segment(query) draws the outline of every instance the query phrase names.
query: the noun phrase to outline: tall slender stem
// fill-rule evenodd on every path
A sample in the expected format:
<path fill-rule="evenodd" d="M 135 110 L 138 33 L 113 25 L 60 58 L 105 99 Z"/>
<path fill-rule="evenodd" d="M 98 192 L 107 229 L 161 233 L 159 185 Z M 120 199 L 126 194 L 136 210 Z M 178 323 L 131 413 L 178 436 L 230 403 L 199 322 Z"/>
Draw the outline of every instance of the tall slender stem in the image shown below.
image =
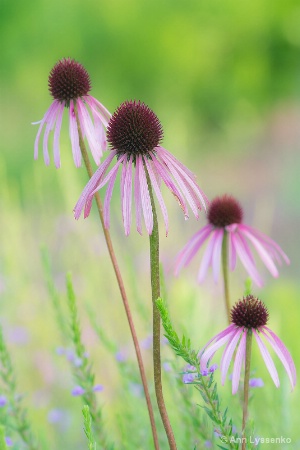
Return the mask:
<path fill-rule="evenodd" d="M 250 369 L 251 361 L 252 339 L 252 329 L 249 329 L 247 333 L 246 342 L 245 368 L 244 385 L 244 394 L 243 409 L 242 432 L 242 450 L 246 450 L 246 434 L 245 432 L 248 415 L 248 409 L 249 389 Z"/>
<path fill-rule="evenodd" d="M 224 230 L 223 240 L 222 245 L 222 267 L 224 284 L 224 288 L 225 304 L 228 322 L 230 325 L 231 321 L 230 308 L 229 286 L 228 264 L 228 234 L 226 230 Z"/>
<path fill-rule="evenodd" d="M 146 375 L 140 348 L 133 320 L 124 284 L 119 267 L 110 236 L 109 230 L 105 228 L 103 213 L 103 208 L 100 196 L 97 191 L 95 196 L 97 208 L 108 250 L 117 280 L 130 329 L 135 350 L 144 391 L 149 415 L 151 426 L 155 450 L 159 450 L 159 445 L 153 410 L 147 383 Z M 77 107 L 76 103 L 74 107 L 79 137 L 79 143 L 82 155 L 89 178 L 93 176 L 93 171 L 85 145 L 79 120 Z"/>
<path fill-rule="evenodd" d="M 161 371 L 160 340 L 160 332 L 161 320 L 159 311 L 156 305 L 156 301 L 160 296 L 160 278 L 159 255 L 159 234 L 157 217 L 155 205 L 153 197 L 152 189 L 148 173 L 146 172 L 149 192 L 150 196 L 153 215 L 153 229 L 152 233 L 149 237 L 150 243 L 150 256 L 151 278 L 153 313 L 153 357 L 154 377 L 155 389 L 158 407 L 168 440 L 170 449 L 177 450 L 174 434 L 170 423 L 165 404 L 162 390 Z"/>

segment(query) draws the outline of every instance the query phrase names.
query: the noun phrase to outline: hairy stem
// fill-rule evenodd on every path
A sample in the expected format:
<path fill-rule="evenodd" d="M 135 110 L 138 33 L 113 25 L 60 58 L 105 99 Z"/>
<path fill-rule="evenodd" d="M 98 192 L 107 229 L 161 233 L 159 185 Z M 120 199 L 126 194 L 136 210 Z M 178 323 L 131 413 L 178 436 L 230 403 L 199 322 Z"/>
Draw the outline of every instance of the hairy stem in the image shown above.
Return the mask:
<path fill-rule="evenodd" d="M 224 230 L 223 240 L 222 245 L 222 266 L 224 285 L 225 306 L 227 315 L 228 322 L 230 325 L 231 321 L 230 308 L 229 285 L 228 264 L 228 234 L 226 230 Z"/>
<path fill-rule="evenodd" d="M 160 340 L 160 328 L 161 324 L 160 313 L 156 305 L 156 301 L 160 296 L 160 277 L 159 254 L 159 235 L 158 224 L 154 200 L 150 180 L 147 172 L 147 179 L 153 214 L 153 229 L 152 233 L 149 237 L 150 241 L 150 255 L 151 277 L 152 298 L 153 310 L 153 355 L 154 377 L 155 389 L 157 401 L 162 421 L 165 429 L 169 444 L 171 450 L 177 450 L 174 434 L 170 423 L 165 404 L 162 390 L 161 371 Z"/>
<path fill-rule="evenodd" d="M 245 431 L 247 422 L 248 414 L 248 410 L 249 388 L 250 370 L 251 360 L 252 338 L 252 331 L 250 328 L 247 333 L 246 344 L 245 366 L 244 387 L 244 394 L 243 409 L 242 432 L 242 450 L 246 450 L 246 435 Z"/>
<path fill-rule="evenodd" d="M 95 195 L 97 208 L 108 250 L 117 280 L 118 285 L 128 321 L 139 367 L 140 375 L 143 386 L 150 420 L 154 444 L 156 450 L 159 450 L 158 436 L 155 423 L 153 410 L 149 393 L 145 371 L 140 348 L 133 320 L 124 284 L 119 267 L 112 243 L 110 234 L 108 229 L 105 228 L 104 222 L 102 201 L 98 192 Z M 79 143 L 82 155 L 89 178 L 93 177 L 93 171 L 86 148 L 83 137 L 78 115 L 77 105 L 75 104 L 74 108 L 75 112 L 79 138 Z"/>

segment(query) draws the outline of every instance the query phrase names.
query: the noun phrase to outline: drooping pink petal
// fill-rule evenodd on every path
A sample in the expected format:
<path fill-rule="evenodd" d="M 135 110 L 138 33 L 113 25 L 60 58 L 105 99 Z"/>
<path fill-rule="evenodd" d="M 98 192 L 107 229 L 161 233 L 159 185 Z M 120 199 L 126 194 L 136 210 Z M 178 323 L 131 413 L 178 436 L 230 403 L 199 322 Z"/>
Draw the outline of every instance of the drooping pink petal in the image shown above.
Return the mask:
<path fill-rule="evenodd" d="M 213 230 L 212 226 L 209 223 L 195 234 L 176 257 L 175 266 L 175 276 L 177 276 L 180 270 L 185 266 L 187 266 L 194 257 Z"/>
<path fill-rule="evenodd" d="M 161 154 L 165 155 L 173 162 L 178 164 L 181 168 L 183 170 L 188 174 L 191 178 L 196 179 L 196 175 L 191 171 L 183 164 L 172 155 L 168 150 L 161 146 L 157 147 L 157 148 Z"/>
<path fill-rule="evenodd" d="M 183 211 L 186 218 L 188 218 L 188 212 L 185 200 L 184 199 L 181 192 L 174 183 L 167 169 L 154 155 L 152 159 L 152 162 L 154 166 L 161 178 L 172 193 L 174 195 Z"/>
<path fill-rule="evenodd" d="M 206 368 L 209 360 L 219 348 L 225 344 L 235 333 L 234 327 L 230 326 L 213 338 L 210 342 L 215 341 L 210 347 L 203 351 L 203 352 L 200 356 L 200 364 L 201 370 L 207 369 Z M 206 344 L 205 348 L 208 344 Z"/>
<path fill-rule="evenodd" d="M 53 146 L 54 152 L 54 159 L 55 167 L 58 168 L 61 166 L 60 156 L 60 152 L 59 141 L 63 114 L 65 103 L 66 102 L 62 102 L 60 105 L 59 112 L 58 110 L 54 134 Z"/>
<path fill-rule="evenodd" d="M 253 329 L 253 333 L 255 337 L 259 347 L 260 351 L 265 362 L 267 368 L 276 387 L 279 387 L 280 384 L 278 374 L 275 366 L 270 354 L 265 345 L 259 336 L 256 330 Z"/>
<path fill-rule="evenodd" d="M 86 202 L 88 201 L 91 204 L 92 199 L 90 198 L 91 194 L 95 191 L 96 186 L 100 184 L 102 180 L 102 178 L 110 164 L 116 154 L 116 151 L 112 151 L 107 158 L 98 168 L 85 187 L 82 192 L 81 195 L 74 208 L 74 215 L 75 219 L 79 218 Z M 85 210 L 89 213 L 90 208 Z"/>
<path fill-rule="evenodd" d="M 150 235 L 152 234 L 153 226 L 153 214 L 150 197 L 147 182 L 144 166 L 143 164 L 140 164 L 139 173 L 139 178 L 141 194 L 141 200 L 145 223 L 148 234 Z"/>
<path fill-rule="evenodd" d="M 237 258 L 236 255 L 236 249 L 234 244 L 233 233 L 235 232 L 227 231 L 228 235 L 229 247 L 229 267 L 232 272 L 235 269 L 236 265 Z"/>
<path fill-rule="evenodd" d="M 114 166 L 114 167 L 111 172 L 113 172 L 109 181 L 105 196 L 104 204 L 103 208 L 104 216 L 104 222 L 105 228 L 109 228 L 110 226 L 110 204 L 113 190 L 116 178 L 118 171 L 118 167 L 120 166 Z"/>
<path fill-rule="evenodd" d="M 143 165 L 143 161 L 141 156 L 139 154 L 136 159 L 136 168 L 135 172 L 134 189 L 135 206 L 136 212 L 136 222 L 137 230 L 141 235 L 142 233 L 142 212 L 141 197 L 140 180 L 139 182 L 140 177 L 139 174 L 140 170 L 140 166 Z"/>
<path fill-rule="evenodd" d="M 187 200 L 195 216 L 198 217 L 198 213 L 197 209 L 201 211 L 202 207 L 206 210 L 206 197 L 199 187 L 195 181 L 195 174 L 191 176 L 191 172 L 181 163 L 172 155 L 163 148 L 159 147 L 161 149 L 158 153 L 165 163 L 167 163 L 169 169 L 177 182 L 181 181 L 180 187 L 181 187 L 184 193 L 185 193 L 182 187 L 182 183 L 188 191 L 190 195 L 186 195 Z M 173 168 L 176 170 L 176 174 L 173 173 Z M 191 195 L 192 192 L 195 195 Z M 195 203 L 196 205 L 196 211 L 195 208 Z"/>
<path fill-rule="evenodd" d="M 129 161 L 124 160 L 123 164 L 122 175 L 121 177 L 123 181 L 120 182 L 124 183 L 121 190 L 122 194 L 121 195 L 122 209 L 123 221 L 126 235 L 129 235 L 130 231 L 131 223 L 131 215 L 132 193 L 132 155 L 130 155 Z"/>
<path fill-rule="evenodd" d="M 243 329 L 239 327 L 238 327 L 232 335 L 230 340 L 227 345 L 222 356 L 221 362 L 220 365 L 221 377 L 221 381 L 222 385 L 224 385 L 229 367 L 233 354 L 235 350 L 241 334 L 243 333 Z"/>
<path fill-rule="evenodd" d="M 235 395 L 238 389 L 241 371 L 242 365 L 245 358 L 246 348 L 246 344 L 247 330 L 248 329 L 244 330 L 240 341 L 236 355 L 234 365 L 232 376 L 232 394 Z"/>
<path fill-rule="evenodd" d="M 96 141 L 99 143 L 98 148 L 97 161 L 99 158 L 99 162 L 103 152 L 107 150 L 107 143 L 105 129 L 101 119 L 98 113 L 97 114 L 93 108 L 91 108 L 94 124 L 94 129 Z"/>
<path fill-rule="evenodd" d="M 210 339 L 200 351 L 199 350 L 198 357 L 200 358 L 204 352 L 204 351 L 210 344 L 212 342 L 221 338 L 226 335 L 230 334 L 237 328 L 235 324 L 230 324 L 227 328 L 216 335 Z"/>
<path fill-rule="evenodd" d="M 212 260 L 214 249 L 218 235 L 214 229 L 211 234 L 211 238 L 208 243 L 201 261 L 200 268 L 198 274 L 198 279 L 199 283 L 202 283 L 206 275 L 208 268 L 212 263 Z"/>
<path fill-rule="evenodd" d="M 32 123 L 35 124 L 40 124 L 36 137 L 34 147 L 34 159 L 36 160 L 38 157 L 38 149 L 40 137 L 42 131 L 45 124 L 46 123 L 48 122 L 53 112 L 53 108 L 56 109 L 58 101 L 56 100 L 55 100 L 48 109 L 45 114 L 42 120 L 37 122 Z M 48 165 L 49 163 L 49 156 L 48 158 Z"/>
<path fill-rule="evenodd" d="M 194 214 L 196 218 L 199 218 L 198 209 L 196 204 L 186 185 L 184 178 L 181 177 L 181 175 L 166 157 L 165 158 L 161 158 L 163 163 L 165 164 L 172 175 L 174 179 L 183 193 Z"/>
<path fill-rule="evenodd" d="M 197 203 L 200 210 L 202 209 L 202 206 L 206 211 L 206 205 L 209 205 L 210 203 L 204 192 L 201 190 L 196 182 L 197 176 L 191 171 L 183 164 L 178 160 L 169 152 L 163 147 L 159 147 L 167 157 L 172 163 L 180 172 L 190 186 L 191 188 L 191 193 L 195 193 L 197 198 L 200 203 Z"/>
<path fill-rule="evenodd" d="M 49 112 L 46 123 L 46 126 L 43 139 L 43 150 L 44 160 L 46 165 L 49 165 L 50 162 L 48 148 L 48 141 L 50 132 L 54 127 L 57 115 L 59 112 L 60 108 L 60 104 L 58 101 L 54 101 L 48 110 Z"/>
<path fill-rule="evenodd" d="M 290 353 L 278 336 L 271 330 L 266 326 L 262 326 L 260 330 L 272 347 L 281 361 L 288 375 L 293 389 L 296 383 L 296 370 L 294 362 Z M 266 330 L 271 336 L 267 336 Z"/>
<path fill-rule="evenodd" d="M 260 241 L 254 236 L 246 229 L 240 228 L 240 233 L 243 233 L 252 243 L 256 249 L 260 257 L 272 275 L 273 277 L 277 277 L 279 274 L 277 269 L 272 259 Z"/>
<path fill-rule="evenodd" d="M 214 246 L 213 250 L 212 261 L 212 265 L 214 280 L 216 284 L 218 281 L 220 271 L 221 263 L 221 254 L 223 238 L 224 231 L 223 229 L 219 229 L 214 233 L 216 233 L 216 237 Z"/>
<path fill-rule="evenodd" d="M 268 247 L 270 252 L 272 249 L 274 252 L 274 256 L 277 256 L 279 262 L 281 258 L 278 258 L 279 254 L 287 264 L 291 264 L 289 259 L 278 244 L 266 235 L 248 225 L 242 224 L 240 224 L 241 229 L 246 230 L 262 242 L 264 242 Z"/>
<path fill-rule="evenodd" d="M 83 134 L 87 138 L 90 149 L 94 159 L 97 165 L 99 165 L 102 154 L 99 144 L 96 139 L 95 130 L 94 126 L 89 113 L 85 105 L 79 97 L 76 102 L 78 111 L 78 116 L 80 124 Z M 101 153 L 99 156 L 99 149 Z"/>
<path fill-rule="evenodd" d="M 92 110 L 93 109 L 99 115 L 100 115 L 102 122 L 106 128 L 111 117 L 111 115 L 109 111 L 95 98 L 91 96 L 84 96 L 83 98 L 86 100 Z"/>
<path fill-rule="evenodd" d="M 81 151 L 79 145 L 79 138 L 74 107 L 73 100 L 70 101 L 69 114 L 69 131 L 72 148 L 73 158 L 76 167 L 80 167 L 81 163 Z"/>
<path fill-rule="evenodd" d="M 167 209 L 162 196 L 160 189 L 158 185 L 157 180 L 153 171 L 152 166 L 148 159 L 146 157 L 145 162 L 150 179 L 151 183 L 159 203 L 163 216 L 166 229 L 166 237 L 168 234 L 168 218 Z"/>
<path fill-rule="evenodd" d="M 246 270 L 255 283 L 260 287 L 263 285 L 263 281 L 258 272 L 249 255 L 251 252 L 249 248 L 245 246 L 243 242 L 241 241 L 240 236 L 237 232 L 236 234 L 232 234 L 232 240 L 238 255 L 240 259 Z"/>

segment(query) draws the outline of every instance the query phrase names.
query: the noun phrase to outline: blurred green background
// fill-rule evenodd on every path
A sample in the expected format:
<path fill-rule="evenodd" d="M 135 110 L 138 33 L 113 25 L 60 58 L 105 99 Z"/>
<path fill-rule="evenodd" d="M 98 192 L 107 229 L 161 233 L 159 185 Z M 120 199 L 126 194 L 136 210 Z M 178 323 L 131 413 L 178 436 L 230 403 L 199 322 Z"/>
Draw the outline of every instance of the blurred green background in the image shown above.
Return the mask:
<path fill-rule="evenodd" d="M 299 369 L 299 281 L 300 269 L 299 246 L 300 211 L 300 3 L 296 0 L 225 0 L 196 1 L 80 0 L 15 2 L 0 0 L 1 71 L 0 76 L 1 102 L 0 203 L 1 207 L 0 276 L 0 318 L 16 367 L 21 391 L 27 393 L 25 402 L 30 409 L 37 433 L 44 436 L 50 448 L 84 448 L 79 399 L 70 398 L 72 382 L 67 365 L 54 352 L 61 343 L 41 269 L 40 248 L 44 245 L 49 249 L 56 283 L 64 301 L 66 271 L 72 271 L 80 305 L 86 342 L 95 359 L 95 369 L 105 389 L 103 396 L 108 425 L 114 429 L 124 407 L 118 385 L 118 376 L 111 356 L 98 343 L 85 313 L 85 305 L 90 303 L 97 312 L 99 323 L 118 347 L 128 342 L 128 352 L 132 354 L 130 338 L 95 212 L 89 220 L 74 222 L 72 210 L 87 179 L 83 168 L 76 170 L 73 164 L 65 114 L 61 137 L 62 168 L 45 167 L 41 153 L 37 162 L 33 160 L 33 146 L 38 127 L 30 123 L 41 119 L 52 101 L 47 86 L 49 71 L 60 58 L 70 56 L 83 64 L 90 74 L 93 87 L 91 93 L 112 112 L 125 99 L 141 99 L 155 111 L 164 126 L 164 146 L 197 174 L 200 185 L 209 198 L 225 193 L 234 194 L 245 207 L 245 221 L 269 235 L 281 245 L 291 259 L 291 267 L 282 267 L 280 279 L 274 280 L 265 272 L 266 288 L 253 290 L 268 304 L 271 317 L 270 324 L 290 349 Z M 179 330 L 187 330 L 198 347 L 226 325 L 222 309 L 222 288 L 214 285 L 211 276 L 201 288 L 195 281 L 200 258 L 176 280 L 171 273 L 174 257 L 193 233 L 206 222 L 204 215 L 197 223 L 192 217 L 187 223 L 169 192 L 164 191 L 170 218 L 170 233 L 166 240 L 162 226 L 161 249 L 171 314 Z M 140 237 L 134 230 L 126 239 L 122 228 L 119 195 L 115 190 L 112 208 L 112 235 L 128 287 L 141 340 L 149 336 L 151 318 L 147 236 Z M 299 391 L 289 395 L 284 374 L 283 389 L 276 390 L 257 356 L 257 375 L 265 374 L 266 387 L 256 397 L 252 413 L 260 436 L 277 433 L 293 436 L 293 448 L 300 448 L 296 420 Z M 47 416 L 53 408 L 70 409 L 70 421 L 63 431 L 47 424 Z M 242 295 L 245 272 L 240 268 L 232 278 L 232 302 Z M 151 372 L 150 355 L 145 354 L 150 378 Z M 174 422 L 180 423 L 174 407 Z M 165 359 L 172 354 L 166 350 Z"/>

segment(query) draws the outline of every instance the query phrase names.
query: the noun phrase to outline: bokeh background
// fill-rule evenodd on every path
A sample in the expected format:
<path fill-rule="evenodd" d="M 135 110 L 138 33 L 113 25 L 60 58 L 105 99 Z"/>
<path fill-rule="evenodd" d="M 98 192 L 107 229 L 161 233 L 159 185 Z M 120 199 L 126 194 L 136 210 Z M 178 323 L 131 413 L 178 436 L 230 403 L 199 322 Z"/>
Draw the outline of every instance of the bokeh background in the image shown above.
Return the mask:
<path fill-rule="evenodd" d="M 87 306 L 93 309 L 98 324 L 118 349 L 127 355 L 125 359 L 134 365 L 134 356 L 123 309 L 95 212 L 86 220 L 73 221 L 72 210 L 87 180 L 84 168 L 76 169 L 72 162 L 66 115 L 63 121 L 61 140 L 62 167 L 57 171 L 52 163 L 46 168 L 41 155 L 33 162 L 33 144 L 38 127 L 30 124 L 42 118 L 51 101 L 47 86 L 49 71 L 60 58 L 70 56 L 83 64 L 91 75 L 92 93 L 112 112 L 125 99 L 141 99 L 156 112 L 164 127 L 164 146 L 197 174 L 200 185 L 209 198 L 225 193 L 236 195 L 244 207 L 245 221 L 275 239 L 291 258 L 291 266 L 282 268 L 276 281 L 260 266 L 266 281 L 264 289 L 253 289 L 266 303 L 270 312 L 270 325 L 290 349 L 299 370 L 299 283 L 300 269 L 299 246 L 300 212 L 300 6 L 298 0 L 226 0 L 149 1 L 129 0 L 85 0 L 13 2 L 0 0 L 1 74 L 0 230 L 0 320 L 14 363 L 19 385 L 36 433 L 43 443 L 42 448 L 85 449 L 80 400 L 70 395 L 73 384 L 68 361 L 56 352 L 62 344 L 42 270 L 41 247 L 49 252 L 55 284 L 65 307 L 65 273 L 72 272 L 80 309 L 84 339 L 93 360 L 97 381 L 105 387 L 98 400 L 104 405 L 107 429 L 119 442 L 117 448 L 151 448 L 147 421 L 137 381 L 126 380 L 127 392 L 123 390 L 115 357 L 98 339 L 86 312 Z M 214 285 L 211 273 L 201 288 L 196 282 L 199 258 L 175 280 L 173 273 L 173 258 L 194 232 L 205 223 L 205 215 L 197 222 L 191 217 L 187 223 L 169 191 L 164 190 L 170 218 L 170 235 L 165 239 L 161 217 L 161 250 L 169 308 L 179 334 L 186 331 L 199 348 L 214 334 L 226 325 L 221 285 Z M 151 380 L 151 350 L 147 350 L 151 331 L 151 315 L 147 237 L 134 231 L 126 239 L 122 227 L 119 195 L 116 189 L 113 197 L 111 230 L 130 297 L 149 375 Z M 277 365 L 282 381 L 281 389 L 276 390 L 258 355 L 254 355 L 255 375 L 264 379 L 265 387 L 257 390 L 251 406 L 258 436 L 290 436 L 294 442 L 285 448 L 299 448 L 298 409 L 300 398 L 298 388 L 291 394 L 279 360 Z M 190 449 L 198 437 L 191 432 L 185 439 L 180 427 L 185 413 L 173 383 L 183 364 L 165 347 L 162 358 L 173 361 L 172 370 L 164 374 L 169 407 L 181 447 Z M 232 303 L 242 296 L 245 271 L 240 267 L 231 278 Z M 125 416 L 139 418 L 136 436 L 148 436 L 148 444 L 138 446 L 126 424 Z M 238 400 L 231 398 L 229 383 L 220 392 L 231 406 L 238 428 L 241 424 Z"/>

